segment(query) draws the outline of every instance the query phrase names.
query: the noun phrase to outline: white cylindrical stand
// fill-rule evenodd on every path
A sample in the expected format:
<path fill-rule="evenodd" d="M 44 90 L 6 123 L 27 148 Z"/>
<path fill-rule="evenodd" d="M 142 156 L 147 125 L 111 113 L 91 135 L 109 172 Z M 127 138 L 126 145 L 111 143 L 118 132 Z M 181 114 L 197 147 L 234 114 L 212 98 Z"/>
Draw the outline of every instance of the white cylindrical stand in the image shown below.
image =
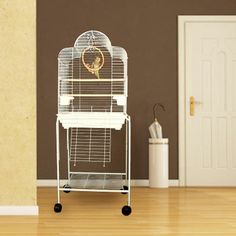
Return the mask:
<path fill-rule="evenodd" d="M 149 186 L 153 188 L 168 188 L 169 173 L 168 169 L 168 140 L 169 139 L 165 138 L 160 139 L 150 138 L 149 141 Z"/>

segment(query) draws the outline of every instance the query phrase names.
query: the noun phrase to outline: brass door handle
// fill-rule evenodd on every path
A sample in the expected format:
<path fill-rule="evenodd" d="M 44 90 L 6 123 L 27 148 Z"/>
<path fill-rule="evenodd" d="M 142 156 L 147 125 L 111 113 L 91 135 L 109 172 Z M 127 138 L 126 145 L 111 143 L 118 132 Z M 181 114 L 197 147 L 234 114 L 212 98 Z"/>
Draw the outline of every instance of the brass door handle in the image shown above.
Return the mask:
<path fill-rule="evenodd" d="M 203 104 L 203 103 L 199 101 L 195 101 L 195 99 L 192 95 L 190 98 L 190 116 L 194 116 L 195 114 L 195 104 L 197 104 L 198 105 Z"/>

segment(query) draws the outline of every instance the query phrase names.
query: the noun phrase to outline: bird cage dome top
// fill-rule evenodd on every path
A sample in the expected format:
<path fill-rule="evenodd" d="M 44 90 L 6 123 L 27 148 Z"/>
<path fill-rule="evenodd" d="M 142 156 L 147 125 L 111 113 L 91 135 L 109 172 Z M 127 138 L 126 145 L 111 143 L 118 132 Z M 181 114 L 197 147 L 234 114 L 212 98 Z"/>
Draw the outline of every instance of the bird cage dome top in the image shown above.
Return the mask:
<path fill-rule="evenodd" d="M 77 48 L 90 46 L 101 47 L 106 47 L 111 53 L 111 43 L 108 37 L 103 33 L 98 31 L 92 30 L 82 33 L 78 38 L 77 38 L 74 44 L 74 47 Z"/>
<path fill-rule="evenodd" d="M 73 47 L 67 48 L 62 49 L 59 53 L 58 58 L 63 60 L 68 53 L 70 53 L 73 48 L 73 57 L 75 58 L 80 58 L 83 52 L 86 48 L 91 48 L 95 47 L 102 50 L 105 48 L 110 54 L 110 56 L 118 58 L 124 61 L 128 58 L 126 50 L 122 47 L 112 46 L 110 39 L 103 33 L 99 31 L 94 30 L 90 30 L 83 33 L 76 39 Z"/>

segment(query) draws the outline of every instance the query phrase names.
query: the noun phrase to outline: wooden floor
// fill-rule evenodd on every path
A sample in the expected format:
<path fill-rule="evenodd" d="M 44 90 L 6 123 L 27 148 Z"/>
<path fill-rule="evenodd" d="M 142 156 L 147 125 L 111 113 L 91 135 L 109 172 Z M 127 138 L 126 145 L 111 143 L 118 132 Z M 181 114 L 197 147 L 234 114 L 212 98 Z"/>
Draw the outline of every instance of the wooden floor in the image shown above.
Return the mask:
<path fill-rule="evenodd" d="M 43 235 L 94 236 L 127 236 L 131 235 L 144 236 L 160 236 L 164 235 L 179 236 L 203 236 L 210 235 L 219 236 L 236 235 L 236 188 L 175 188 L 163 189 L 133 188 L 132 193 L 132 207 L 133 211 L 132 215 L 126 217 L 121 214 L 120 209 L 126 202 L 126 195 L 122 195 L 117 193 L 95 193 L 75 192 L 67 194 L 62 192 L 62 197 L 63 211 L 58 214 L 54 213 L 53 208 L 56 197 L 56 188 L 38 188 L 38 204 L 40 208 L 40 213 L 39 217 L 0 217 L 0 235 L 28 235 L 32 236 L 36 235 L 45 236 Z"/>

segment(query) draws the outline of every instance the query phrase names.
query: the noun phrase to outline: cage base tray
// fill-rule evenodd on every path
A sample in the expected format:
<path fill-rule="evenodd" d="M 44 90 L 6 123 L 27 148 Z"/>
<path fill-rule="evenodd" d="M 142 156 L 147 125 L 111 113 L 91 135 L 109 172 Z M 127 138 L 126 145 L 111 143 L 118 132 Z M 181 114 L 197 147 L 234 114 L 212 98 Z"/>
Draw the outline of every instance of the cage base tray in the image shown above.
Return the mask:
<path fill-rule="evenodd" d="M 120 130 L 125 121 L 127 115 L 121 112 L 74 112 L 72 113 L 68 113 L 58 114 L 58 118 L 65 129 L 70 128 L 110 128 L 118 130 Z"/>

